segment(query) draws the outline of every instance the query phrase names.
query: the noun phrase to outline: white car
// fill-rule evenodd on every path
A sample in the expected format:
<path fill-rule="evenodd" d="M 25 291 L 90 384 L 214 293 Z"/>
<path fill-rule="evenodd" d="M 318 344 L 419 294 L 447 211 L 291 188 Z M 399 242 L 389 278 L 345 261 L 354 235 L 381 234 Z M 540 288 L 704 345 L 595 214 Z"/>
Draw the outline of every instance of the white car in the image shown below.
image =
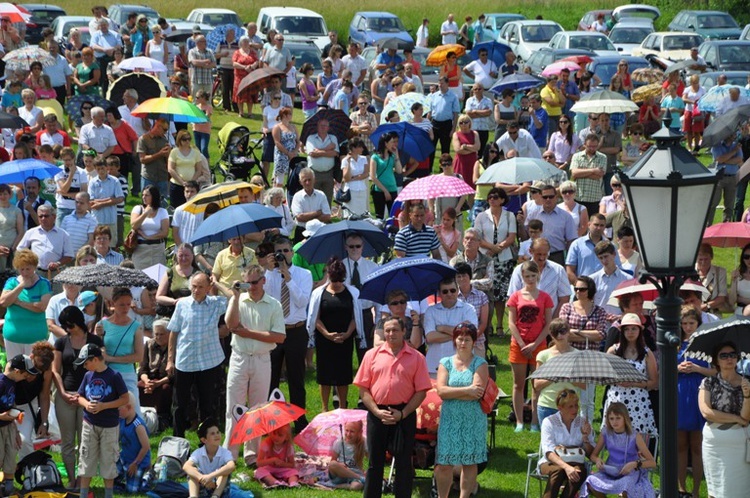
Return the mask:
<path fill-rule="evenodd" d="M 506 23 L 501 30 L 498 41 L 509 45 L 518 58 L 518 62 L 521 63 L 528 60 L 533 52 L 549 45 L 550 41 L 556 33 L 563 31 L 561 25 L 553 21 L 541 20 L 522 20 Z"/>
<path fill-rule="evenodd" d="M 609 39 L 621 54 L 626 55 L 630 55 L 633 49 L 639 46 L 648 35 L 654 32 L 653 22 L 647 19 L 637 18 L 627 18 L 614 25 L 609 34 Z"/>
<path fill-rule="evenodd" d="M 259 32 L 263 35 L 267 35 L 269 29 L 274 29 L 285 36 L 285 40 L 297 42 L 305 42 L 312 41 L 322 51 L 330 41 L 328 37 L 328 30 L 324 19 L 320 14 L 308 9 L 293 7 L 264 7 L 259 10 L 257 21 Z"/>
<path fill-rule="evenodd" d="M 231 24 L 242 27 L 243 25 L 237 13 L 231 10 L 220 8 L 199 8 L 191 11 L 186 20 L 198 24 L 206 24 L 215 27 L 228 24 Z"/>
<path fill-rule="evenodd" d="M 555 34 L 549 43 L 549 47 L 555 49 L 586 49 L 594 51 L 598 55 L 618 55 L 618 51 L 606 35 L 593 31 L 563 31 Z"/>
<path fill-rule="evenodd" d="M 680 61 L 688 58 L 692 47 L 697 47 L 703 43 L 703 39 L 699 34 L 688 32 L 654 32 L 646 37 L 639 47 L 635 47 L 632 51 L 631 55 L 645 57 L 648 55 L 654 55 L 661 58 L 676 61 Z"/>

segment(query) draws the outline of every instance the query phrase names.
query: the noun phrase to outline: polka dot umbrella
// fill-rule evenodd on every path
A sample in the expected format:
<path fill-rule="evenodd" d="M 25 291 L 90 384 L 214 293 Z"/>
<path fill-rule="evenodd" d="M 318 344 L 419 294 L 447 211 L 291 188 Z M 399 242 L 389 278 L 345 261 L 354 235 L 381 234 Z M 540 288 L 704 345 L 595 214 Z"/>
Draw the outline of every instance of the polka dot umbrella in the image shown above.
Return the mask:
<path fill-rule="evenodd" d="M 230 437 L 230 445 L 240 444 L 262 436 L 267 434 L 294 421 L 305 414 L 305 410 L 293 404 L 279 401 L 272 401 L 253 410 L 248 411 L 237 421 Z"/>

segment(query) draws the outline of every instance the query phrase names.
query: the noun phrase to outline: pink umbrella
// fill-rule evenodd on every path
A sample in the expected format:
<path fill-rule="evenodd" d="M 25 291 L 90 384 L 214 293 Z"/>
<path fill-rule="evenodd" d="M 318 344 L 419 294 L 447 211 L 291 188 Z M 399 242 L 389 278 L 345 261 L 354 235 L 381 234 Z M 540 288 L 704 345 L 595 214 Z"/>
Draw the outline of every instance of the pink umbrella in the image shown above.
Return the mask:
<path fill-rule="evenodd" d="M 611 293 L 610 298 L 615 298 L 631 294 L 641 294 L 645 301 L 652 301 L 658 297 L 658 291 L 652 283 L 648 282 L 643 284 L 639 283 L 638 279 L 631 279 L 619 284 L 615 290 Z"/>
<path fill-rule="evenodd" d="M 319 455 L 326 456 L 330 455 L 330 450 L 334 442 L 338 439 L 343 437 L 343 426 L 347 423 L 352 422 L 361 421 L 366 425 L 367 411 L 355 409 L 338 409 L 331 411 L 322 413 L 315 416 L 305 428 L 294 438 L 294 442 L 304 451 L 309 455 Z M 366 435 L 366 426 L 363 430 Z"/>
<path fill-rule="evenodd" d="M 547 66 L 546 67 L 541 74 L 545 77 L 548 77 L 554 75 L 559 75 L 563 69 L 567 69 L 571 71 L 571 72 L 578 71 L 580 68 L 579 64 L 571 61 L 564 60 L 560 60 Z"/>
<path fill-rule="evenodd" d="M 405 187 L 395 200 L 403 202 L 409 200 L 420 200 L 433 199 L 443 197 L 457 197 L 474 194 L 476 191 L 463 180 L 454 176 L 439 175 L 431 175 L 414 181 Z"/>
<path fill-rule="evenodd" d="M 729 247 L 743 247 L 750 242 L 750 224 L 742 222 L 727 222 L 709 226 L 704 233 L 703 242 L 707 243 L 714 247 L 726 248 Z"/>

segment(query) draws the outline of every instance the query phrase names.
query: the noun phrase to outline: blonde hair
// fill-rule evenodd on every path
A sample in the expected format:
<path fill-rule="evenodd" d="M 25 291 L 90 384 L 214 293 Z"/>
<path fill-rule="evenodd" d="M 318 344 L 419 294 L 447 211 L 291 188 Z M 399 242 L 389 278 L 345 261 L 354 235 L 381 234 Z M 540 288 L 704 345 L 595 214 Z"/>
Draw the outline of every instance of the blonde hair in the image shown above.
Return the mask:
<path fill-rule="evenodd" d="M 355 450 L 353 456 L 356 467 L 361 468 L 363 467 L 363 461 L 366 454 L 366 449 L 363 432 L 363 422 L 359 420 L 357 421 L 353 421 L 345 423 L 345 427 L 350 426 L 355 426 L 356 428 L 357 435 L 353 444 Z"/>
<path fill-rule="evenodd" d="M 619 402 L 611 403 L 607 409 L 605 416 L 605 424 L 608 431 L 614 432 L 609 420 L 609 414 L 616 414 L 622 416 L 624 420 L 625 428 L 625 432 L 629 435 L 633 433 L 633 430 L 630 416 L 627 407 L 623 403 Z"/>

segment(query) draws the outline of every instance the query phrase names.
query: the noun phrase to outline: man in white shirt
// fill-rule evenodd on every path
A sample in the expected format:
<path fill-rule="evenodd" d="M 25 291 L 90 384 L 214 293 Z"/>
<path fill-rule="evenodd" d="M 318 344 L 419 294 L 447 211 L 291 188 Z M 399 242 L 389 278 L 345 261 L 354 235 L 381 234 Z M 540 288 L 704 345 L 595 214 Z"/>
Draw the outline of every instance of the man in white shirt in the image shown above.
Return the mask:
<path fill-rule="evenodd" d="M 306 139 L 305 149 L 308 155 L 308 165 L 315 173 L 316 183 L 318 187 L 325 195 L 329 205 L 332 202 L 334 182 L 333 175 L 333 170 L 335 163 L 335 159 L 339 154 L 339 144 L 336 136 L 328 133 L 330 124 L 327 119 L 320 119 L 317 124 L 317 133 L 311 135 Z"/>
<path fill-rule="evenodd" d="M 325 223 L 330 222 L 331 216 L 330 203 L 325 195 L 322 191 L 315 189 L 316 174 L 311 168 L 303 168 L 299 174 L 300 183 L 302 184 L 303 189 L 295 193 L 292 199 L 291 211 L 297 223 L 295 231 L 294 240 L 295 244 L 304 238 L 302 234 L 306 227 L 306 223 L 311 220 L 317 219 Z"/>
<path fill-rule="evenodd" d="M 406 62 L 404 65 L 404 81 L 413 84 L 415 88 L 416 93 L 420 94 L 424 94 L 424 88 L 423 83 L 419 76 L 414 73 L 414 67 L 412 63 Z"/>
<path fill-rule="evenodd" d="M 369 274 L 379 268 L 378 264 L 366 258 L 362 257 L 364 242 L 362 236 L 355 232 L 351 232 L 346 238 L 345 243 L 345 249 L 348 256 L 343 261 L 346 268 L 346 273 L 345 284 L 350 285 L 361 291 L 362 283 Z M 376 303 L 368 300 L 360 299 L 363 316 L 363 322 L 364 333 L 368 349 L 373 348 L 374 312 Z M 361 360 L 366 350 L 362 349 L 357 349 L 358 356 Z"/>
<path fill-rule="evenodd" d="M 348 54 L 341 59 L 345 67 L 351 72 L 354 85 L 359 87 L 363 82 L 366 76 L 368 66 L 366 61 L 359 53 L 359 45 L 355 42 L 351 42 L 348 47 Z"/>
<path fill-rule="evenodd" d="M 204 218 L 204 213 L 202 212 L 195 214 L 185 211 L 185 204 L 181 204 L 174 212 L 172 219 L 172 232 L 174 241 L 177 246 L 183 243 L 190 242 L 196 229 L 200 226 Z M 184 193 L 186 201 L 190 200 L 198 193 L 199 187 L 197 182 L 191 180 L 184 183 Z"/>
<path fill-rule="evenodd" d="M 442 23 L 441 27 L 441 31 L 442 43 L 444 45 L 457 43 L 457 38 L 459 31 L 458 25 L 454 20 L 454 14 L 450 13 L 446 21 Z"/>
<path fill-rule="evenodd" d="M 468 76 L 473 78 L 475 83 L 478 83 L 482 85 L 484 89 L 490 89 L 498 77 L 498 70 L 497 66 L 493 61 L 489 59 L 487 49 L 483 48 L 479 50 L 479 59 L 475 60 L 468 64 L 463 68 L 463 72 Z"/>
<path fill-rule="evenodd" d="M 83 150 L 94 149 L 100 157 L 105 158 L 111 154 L 117 144 L 117 140 L 111 127 L 105 123 L 105 110 L 100 107 L 95 107 L 91 109 L 92 122 L 83 125 L 80 135 L 79 144 Z"/>
<path fill-rule="evenodd" d="M 420 47 L 427 48 L 429 43 L 429 32 L 428 28 L 429 20 L 428 18 L 423 18 L 422 23 L 416 32 L 416 46 Z"/>
<path fill-rule="evenodd" d="M 520 129 L 518 121 L 510 121 L 507 126 L 507 130 L 496 142 L 499 149 L 507 156 L 511 150 L 516 150 L 518 157 L 529 157 L 541 159 L 542 155 L 531 134 L 526 129 Z"/>

